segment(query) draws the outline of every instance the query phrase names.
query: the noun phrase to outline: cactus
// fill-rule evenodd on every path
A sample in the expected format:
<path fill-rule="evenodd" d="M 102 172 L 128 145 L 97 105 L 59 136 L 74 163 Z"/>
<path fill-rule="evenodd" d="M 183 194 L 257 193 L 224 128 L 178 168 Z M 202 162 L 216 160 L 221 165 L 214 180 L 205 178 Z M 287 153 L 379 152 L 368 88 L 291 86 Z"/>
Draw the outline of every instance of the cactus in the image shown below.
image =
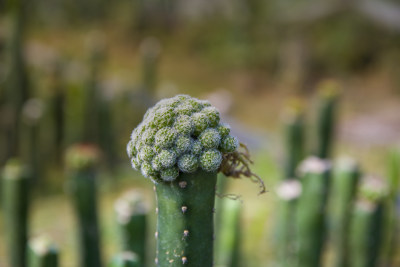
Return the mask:
<path fill-rule="evenodd" d="M 289 267 L 294 265 L 294 261 L 295 257 L 294 253 L 295 251 L 295 243 L 296 209 L 297 201 L 301 194 L 302 190 L 301 183 L 297 180 L 291 179 L 287 179 L 280 183 L 276 191 L 278 196 L 280 200 L 279 207 L 279 212 L 276 230 L 276 253 L 278 261 L 280 264 L 280 266 L 285 266 Z"/>
<path fill-rule="evenodd" d="M 301 103 L 297 100 L 293 100 L 289 107 L 287 109 L 284 115 L 285 128 L 286 132 L 286 143 L 287 147 L 286 149 L 287 153 L 286 157 L 287 157 L 285 169 L 285 178 L 288 179 L 295 178 L 295 172 L 296 168 L 300 162 L 304 157 L 304 109 Z"/>
<path fill-rule="evenodd" d="M 386 209 L 385 212 L 385 224 L 384 254 L 385 266 L 394 266 L 395 251 L 397 251 L 399 238 L 398 235 L 400 233 L 400 229 L 398 225 L 398 220 L 396 212 L 396 201 L 399 196 L 400 174 L 400 150 L 394 148 L 389 155 L 388 166 L 389 188 L 389 194 L 385 204 Z"/>
<path fill-rule="evenodd" d="M 47 237 L 43 236 L 38 236 L 40 237 L 35 238 L 30 241 L 28 245 L 29 255 L 29 267 L 58 267 L 58 248 L 53 244 L 51 242 Z"/>
<path fill-rule="evenodd" d="M 241 266 L 240 262 L 241 258 L 241 231 L 242 227 L 241 222 L 241 205 L 240 201 L 227 198 L 223 200 L 222 207 L 223 209 L 221 221 L 221 227 L 217 237 L 216 244 L 216 265 L 220 266 L 233 267 Z"/>
<path fill-rule="evenodd" d="M 66 151 L 65 162 L 68 171 L 69 181 L 69 190 L 72 196 L 71 198 L 77 218 L 79 231 L 79 246 L 80 266 L 101 266 L 100 236 L 99 231 L 99 227 L 97 211 L 96 181 L 95 166 L 99 159 L 99 151 L 95 146 L 89 145 L 79 144 L 71 147 Z"/>
<path fill-rule="evenodd" d="M 326 159 L 331 156 L 333 139 L 334 138 L 335 126 L 336 109 L 339 92 L 339 85 L 335 81 L 331 80 L 323 81 L 319 86 L 319 108 L 317 126 L 317 149 L 316 154 L 319 158 Z"/>
<path fill-rule="evenodd" d="M 351 221 L 351 215 L 353 208 L 353 202 L 355 198 L 356 190 L 360 174 L 360 171 L 358 165 L 354 160 L 347 158 L 342 158 L 338 163 L 333 178 L 332 194 L 331 207 L 332 207 L 330 219 L 331 223 L 331 233 L 332 246 L 335 253 L 335 266 L 342 267 L 348 266 L 348 241 L 349 229 Z"/>
<path fill-rule="evenodd" d="M 60 59 L 58 59 L 53 62 L 50 77 L 50 86 L 52 91 L 49 99 L 50 105 L 50 111 L 51 115 L 54 138 L 54 147 L 52 153 L 59 164 L 61 160 L 63 148 L 64 135 L 65 113 L 65 104 L 66 100 L 65 89 L 63 83 L 64 62 Z"/>
<path fill-rule="evenodd" d="M 30 174 L 27 169 L 16 159 L 10 159 L 6 164 L 3 171 L 3 203 L 4 211 L 3 216 L 5 220 L 5 225 L 6 229 L 5 234 L 9 258 L 9 266 L 18 267 L 26 267 L 26 249 L 28 226 L 29 193 Z"/>
<path fill-rule="evenodd" d="M 146 228 L 148 213 L 148 208 L 144 202 L 143 197 L 139 192 L 133 190 L 128 192 L 116 201 L 115 208 L 117 215 L 117 221 L 122 243 L 122 250 L 125 251 L 134 252 L 140 260 L 142 266 L 146 266 L 145 262 L 146 248 Z"/>
<path fill-rule="evenodd" d="M 40 156 L 40 148 L 39 133 L 40 121 L 43 115 L 43 103 L 40 99 L 32 98 L 27 101 L 24 105 L 22 112 L 22 118 L 23 126 L 22 139 L 27 140 L 27 144 L 22 145 L 27 148 L 27 155 L 26 159 L 30 166 L 33 179 L 37 180 L 40 176 L 41 167 Z"/>
<path fill-rule="evenodd" d="M 157 199 L 157 215 L 158 219 L 156 236 L 157 240 L 156 262 L 158 266 L 194 266 L 211 267 L 213 260 L 213 213 L 217 172 L 221 171 L 228 176 L 239 176 L 243 174 L 249 177 L 256 177 L 248 168 L 247 154 L 236 151 L 239 145 L 236 138 L 230 135 L 229 127 L 220 123 L 219 112 L 206 101 L 201 101 L 186 95 L 179 95 L 173 98 L 162 100 L 146 112 L 143 122 L 134 130 L 127 145 L 127 152 L 133 168 L 141 171 L 143 175 L 153 181 Z"/>
<path fill-rule="evenodd" d="M 387 194 L 387 190 L 386 186 L 380 178 L 369 176 L 364 178 L 363 179 L 359 191 L 359 199 L 356 204 L 353 216 L 350 234 L 350 245 L 351 257 L 349 257 L 349 266 L 356 267 L 373 267 L 377 266 L 380 254 L 383 234 L 383 201 Z"/>
<path fill-rule="evenodd" d="M 14 0 L 7 3 L 10 20 L 10 33 L 9 40 L 6 45 L 7 57 L 5 61 L 7 67 L 4 88 L 5 86 L 5 96 L 7 103 L 6 109 L 9 113 L 10 122 L 7 126 L 7 136 L 8 140 L 7 145 L 7 158 L 18 156 L 19 148 L 19 129 L 22 106 L 29 97 L 29 84 L 25 61 L 23 54 L 23 43 L 25 24 L 28 12 L 26 12 L 27 0 Z"/>
<path fill-rule="evenodd" d="M 125 251 L 114 256 L 109 265 L 109 267 L 141 267 L 140 261 L 137 255 L 132 252 L 128 251 Z"/>
<path fill-rule="evenodd" d="M 330 180 L 330 171 L 331 167 L 329 162 L 315 157 L 311 157 L 303 161 L 299 167 L 299 171 L 301 174 L 301 179 L 303 191 L 301 196 L 298 201 L 298 205 L 296 211 L 296 228 L 298 266 L 316 267 L 320 266 L 325 238 L 325 219 L 326 205 Z"/>

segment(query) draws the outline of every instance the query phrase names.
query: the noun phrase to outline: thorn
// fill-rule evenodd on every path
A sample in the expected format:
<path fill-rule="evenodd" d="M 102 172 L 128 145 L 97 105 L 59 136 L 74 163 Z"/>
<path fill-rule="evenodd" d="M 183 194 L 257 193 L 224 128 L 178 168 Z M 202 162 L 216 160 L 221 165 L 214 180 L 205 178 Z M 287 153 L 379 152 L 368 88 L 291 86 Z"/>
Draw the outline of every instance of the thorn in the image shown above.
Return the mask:
<path fill-rule="evenodd" d="M 155 233 L 155 237 L 157 240 L 158 236 L 158 231 L 156 231 Z"/>
<path fill-rule="evenodd" d="M 168 263 L 173 263 L 175 261 L 172 259 L 168 261 L 170 262 Z"/>
<path fill-rule="evenodd" d="M 183 240 L 187 237 L 189 236 L 189 230 L 184 230 L 183 233 L 183 239 L 182 237 Z"/>
<path fill-rule="evenodd" d="M 181 209 L 183 214 L 185 214 L 188 208 L 186 207 L 188 206 L 182 206 Z"/>
<path fill-rule="evenodd" d="M 158 207 L 155 208 L 155 213 L 158 214 Z"/>
<path fill-rule="evenodd" d="M 155 263 L 158 264 L 158 258 L 155 258 Z"/>
<path fill-rule="evenodd" d="M 185 257 L 180 258 L 182 259 L 182 263 L 185 264 L 186 264 L 188 260 L 187 261 L 187 257 L 183 256 Z"/>
<path fill-rule="evenodd" d="M 181 181 L 180 183 L 179 181 L 179 186 L 182 188 L 186 188 L 187 184 L 187 182 L 185 181 Z"/>

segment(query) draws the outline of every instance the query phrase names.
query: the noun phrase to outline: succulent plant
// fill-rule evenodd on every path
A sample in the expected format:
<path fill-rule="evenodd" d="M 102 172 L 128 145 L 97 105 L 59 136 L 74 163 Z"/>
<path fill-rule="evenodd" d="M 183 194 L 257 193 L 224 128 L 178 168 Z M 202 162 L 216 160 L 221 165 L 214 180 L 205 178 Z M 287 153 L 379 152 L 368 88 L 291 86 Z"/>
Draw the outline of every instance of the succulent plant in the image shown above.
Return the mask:
<path fill-rule="evenodd" d="M 101 261 L 100 236 L 97 209 L 97 203 L 96 174 L 95 170 L 100 158 L 100 151 L 96 146 L 88 144 L 76 144 L 67 149 L 65 158 L 67 170 L 67 174 L 69 179 L 69 189 L 73 206 L 77 219 L 78 229 L 80 266 L 102 266 Z"/>
<path fill-rule="evenodd" d="M 28 245 L 29 253 L 29 267 L 58 267 L 58 262 L 59 252 L 57 247 L 53 244 L 49 238 L 45 236 L 38 236 L 38 237 L 31 239 Z"/>
<path fill-rule="evenodd" d="M 176 179 L 180 173 L 193 173 L 200 169 L 207 172 L 216 172 L 220 168 L 224 153 L 230 153 L 235 151 L 239 146 L 238 140 L 233 136 L 229 134 L 230 130 L 228 125 L 220 123 L 220 115 L 217 109 L 211 106 L 208 101 L 201 101 L 186 95 L 179 95 L 173 98 L 163 100 L 158 103 L 146 113 L 143 122 L 132 132 L 131 139 L 127 146 L 127 152 L 131 160 L 133 168 L 141 171 L 144 176 L 151 179 L 156 182 L 165 181 L 171 181 Z"/>
<path fill-rule="evenodd" d="M 5 233 L 5 241 L 7 245 L 9 260 L 9 266 L 26 267 L 26 245 L 28 233 L 28 226 L 29 196 L 29 188 L 31 177 L 29 170 L 17 159 L 11 159 L 7 161 L 2 173 L 2 194 L 3 214 L 5 229 L 8 229 Z"/>
<path fill-rule="evenodd" d="M 127 152 L 133 168 L 140 171 L 146 177 L 153 181 L 157 197 L 157 213 L 158 219 L 156 236 L 157 240 L 156 262 L 158 266 L 196 266 L 207 267 L 213 265 L 213 212 L 215 196 L 215 189 L 218 170 L 226 175 L 235 177 L 246 176 L 259 181 L 263 192 L 264 186 L 261 179 L 250 171 L 249 166 L 250 160 L 246 149 L 244 153 L 238 151 L 239 143 L 237 139 L 230 134 L 230 130 L 227 125 L 220 123 L 220 114 L 209 102 L 196 99 L 186 95 L 179 95 L 172 98 L 162 100 L 147 111 L 142 122 L 133 131 L 130 140 L 127 145 Z"/>

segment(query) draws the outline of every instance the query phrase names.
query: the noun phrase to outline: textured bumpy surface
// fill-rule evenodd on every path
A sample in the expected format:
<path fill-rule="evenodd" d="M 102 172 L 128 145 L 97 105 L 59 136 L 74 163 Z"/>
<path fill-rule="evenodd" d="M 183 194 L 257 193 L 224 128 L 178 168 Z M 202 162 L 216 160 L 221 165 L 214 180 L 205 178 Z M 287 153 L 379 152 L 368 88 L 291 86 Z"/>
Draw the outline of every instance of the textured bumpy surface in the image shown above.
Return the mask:
<path fill-rule="evenodd" d="M 173 181 L 178 177 L 180 173 L 193 173 L 199 169 L 209 172 L 217 172 L 222 162 L 223 154 L 233 152 L 237 149 L 239 144 L 237 139 L 229 134 L 230 130 L 229 126 L 220 123 L 220 115 L 217 109 L 211 106 L 209 102 L 196 99 L 186 95 L 179 95 L 172 98 L 162 100 L 156 104 L 153 108 L 149 109 L 145 115 L 142 123 L 132 132 L 131 139 L 127 145 L 127 153 L 131 160 L 132 166 L 135 170 L 140 170 L 144 176 L 151 179 L 155 182 L 166 181 Z"/>

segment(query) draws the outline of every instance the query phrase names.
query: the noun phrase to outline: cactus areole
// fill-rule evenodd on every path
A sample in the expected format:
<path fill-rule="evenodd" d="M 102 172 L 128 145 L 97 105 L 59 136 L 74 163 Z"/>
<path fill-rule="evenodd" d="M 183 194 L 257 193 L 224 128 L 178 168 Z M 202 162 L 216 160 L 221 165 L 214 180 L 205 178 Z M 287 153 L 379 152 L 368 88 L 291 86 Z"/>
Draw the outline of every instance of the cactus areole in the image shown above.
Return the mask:
<path fill-rule="evenodd" d="M 208 102 L 196 99 L 186 95 L 179 95 L 172 98 L 162 100 L 146 112 L 144 119 L 132 133 L 131 138 L 127 145 L 127 152 L 133 168 L 140 171 L 146 177 L 153 181 L 157 199 L 157 210 L 158 221 L 155 235 L 157 239 L 156 266 L 192 266 L 211 267 L 213 262 L 213 212 L 217 174 L 220 170 L 227 176 L 237 177 L 244 176 L 259 182 L 264 193 L 264 186 L 261 179 L 251 172 L 248 166 L 250 162 L 247 152 L 239 152 L 238 147 L 244 147 L 235 137 L 231 136 L 229 126 L 220 122 L 220 115 L 217 109 Z"/>

